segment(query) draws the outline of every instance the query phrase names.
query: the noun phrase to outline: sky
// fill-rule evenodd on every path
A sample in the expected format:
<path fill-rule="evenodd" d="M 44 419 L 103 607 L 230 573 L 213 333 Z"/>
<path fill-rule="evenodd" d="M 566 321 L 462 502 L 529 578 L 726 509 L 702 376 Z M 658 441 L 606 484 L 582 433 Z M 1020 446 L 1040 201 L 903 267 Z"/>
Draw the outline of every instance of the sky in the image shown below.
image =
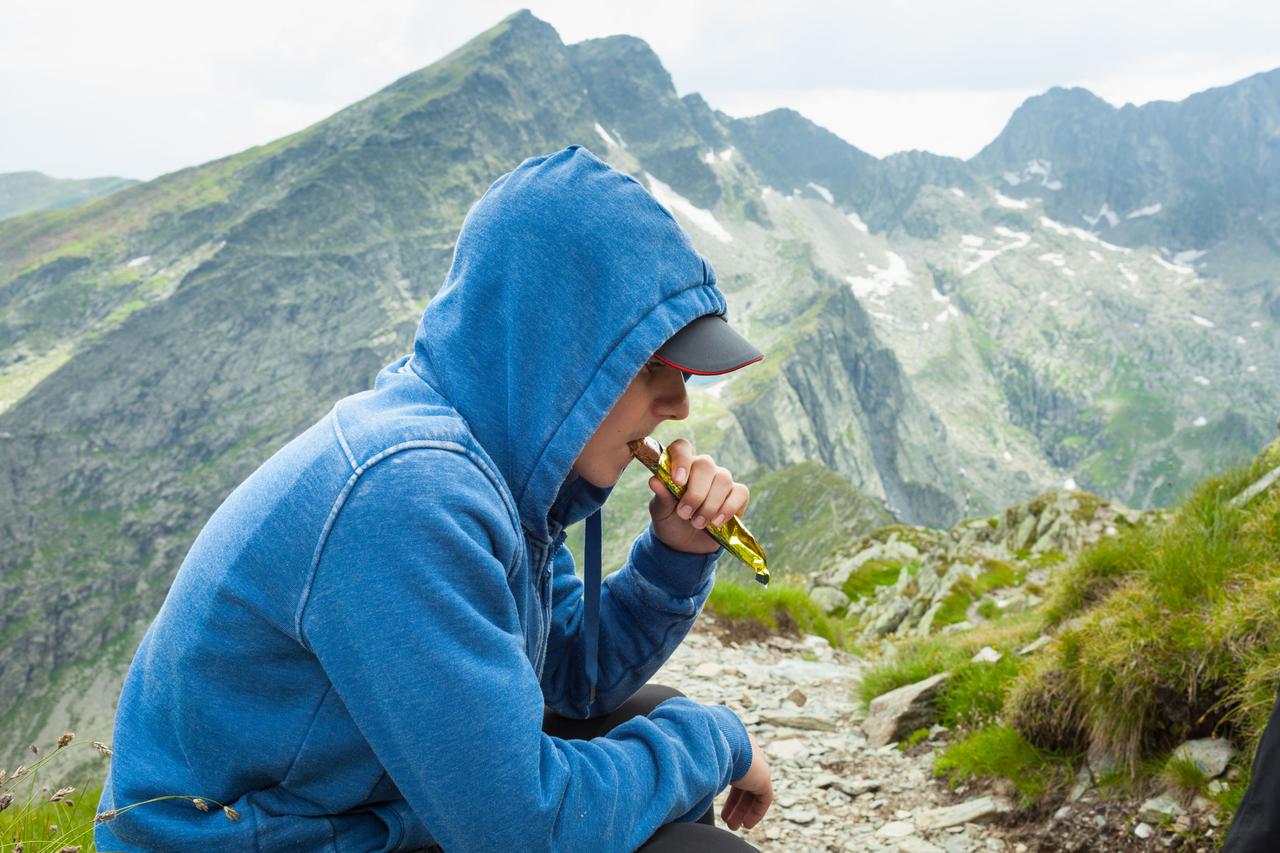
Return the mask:
<path fill-rule="evenodd" d="M 679 95 L 699 91 L 712 107 L 739 118 L 789 106 L 875 157 L 914 148 L 968 159 L 997 136 L 1019 103 L 1054 86 L 1083 86 L 1116 106 L 1173 100 L 1280 66 L 1280 2 L 1244 0 L 1112 0 L 963 2 L 959 0 L 860 0 L 856 3 L 736 0 L 624 3 L 566 1 L 513 3 L 472 0 L 463 4 L 393 0 L 225 0 L 213 5 L 169 0 L 6 0 L 0 8 L 0 172 L 35 170 L 58 177 L 124 176 L 144 180 L 244 150 L 302 129 L 445 55 L 521 7 L 552 25 L 566 44 L 623 32 L 644 39 L 664 62 Z"/>

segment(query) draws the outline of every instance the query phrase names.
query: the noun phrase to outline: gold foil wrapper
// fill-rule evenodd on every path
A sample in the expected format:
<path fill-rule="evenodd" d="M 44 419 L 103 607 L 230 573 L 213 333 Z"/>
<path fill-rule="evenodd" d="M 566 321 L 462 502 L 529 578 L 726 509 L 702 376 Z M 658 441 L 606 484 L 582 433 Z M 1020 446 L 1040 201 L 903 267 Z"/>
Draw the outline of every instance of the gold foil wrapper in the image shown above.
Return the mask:
<path fill-rule="evenodd" d="M 754 571 L 756 580 L 762 585 L 768 586 L 769 574 L 763 549 L 738 517 L 734 515 L 720 525 L 708 525 L 703 529 L 728 551 L 741 560 Z M 670 492 L 678 499 L 682 496 L 685 488 L 674 481 L 670 464 L 670 456 L 662 444 L 652 437 L 629 442 L 633 455 L 664 483 Z"/>

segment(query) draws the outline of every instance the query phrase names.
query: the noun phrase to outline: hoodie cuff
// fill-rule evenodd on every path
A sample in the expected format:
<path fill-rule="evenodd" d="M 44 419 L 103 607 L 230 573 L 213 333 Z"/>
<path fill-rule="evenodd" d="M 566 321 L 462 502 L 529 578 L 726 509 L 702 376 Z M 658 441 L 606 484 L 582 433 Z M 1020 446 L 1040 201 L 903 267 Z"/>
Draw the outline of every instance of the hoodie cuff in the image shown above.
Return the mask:
<path fill-rule="evenodd" d="M 707 554 L 694 554 L 676 550 L 668 546 L 658 538 L 651 523 L 637 539 L 632 549 L 631 560 L 633 568 L 649 581 L 672 596 L 683 598 L 691 598 L 703 587 L 714 568 L 717 559 L 725 550 L 722 546 Z"/>
<path fill-rule="evenodd" d="M 744 724 L 734 711 L 725 705 L 705 705 L 729 743 L 733 760 L 730 783 L 740 780 L 749 770 L 753 760 L 752 747 Z"/>

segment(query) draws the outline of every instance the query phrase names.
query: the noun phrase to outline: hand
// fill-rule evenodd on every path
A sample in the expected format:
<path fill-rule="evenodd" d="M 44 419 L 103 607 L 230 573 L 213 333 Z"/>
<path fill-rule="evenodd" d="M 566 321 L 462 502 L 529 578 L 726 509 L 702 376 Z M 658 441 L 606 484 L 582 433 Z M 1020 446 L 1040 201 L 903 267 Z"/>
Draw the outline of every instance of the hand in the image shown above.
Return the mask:
<path fill-rule="evenodd" d="M 752 751 L 752 762 L 746 774 L 740 779 L 731 783 L 731 790 L 722 809 L 721 819 L 729 829 L 736 831 L 741 825 L 751 830 L 761 821 L 773 801 L 773 793 L 769 768 L 763 752 L 759 747 L 753 735 L 747 732 Z"/>
<path fill-rule="evenodd" d="M 686 553 L 707 554 L 718 549 L 721 545 L 704 530 L 710 524 L 719 524 L 744 511 L 749 501 L 749 488 L 744 484 L 735 482 L 727 469 L 717 466 L 712 458 L 705 454 L 694 456 L 692 444 L 680 437 L 667 446 L 674 482 L 687 488 L 678 502 L 657 476 L 650 477 L 649 486 L 654 495 L 648 505 L 657 538 L 672 549 Z"/>

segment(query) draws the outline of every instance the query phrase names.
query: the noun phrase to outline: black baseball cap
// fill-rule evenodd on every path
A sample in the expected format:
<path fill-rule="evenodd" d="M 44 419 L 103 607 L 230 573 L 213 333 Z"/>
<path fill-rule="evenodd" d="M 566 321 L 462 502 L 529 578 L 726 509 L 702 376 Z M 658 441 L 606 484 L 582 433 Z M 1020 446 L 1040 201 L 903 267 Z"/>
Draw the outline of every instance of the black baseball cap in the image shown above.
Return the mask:
<path fill-rule="evenodd" d="M 712 375 L 727 373 L 763 359 L 763 353 L 733 329 L 722 314 L 707 314 L 692 321 L 672 336 L 655 352 L 654 357 L 682 371 L 687 379 L 689 374 Z"/>

